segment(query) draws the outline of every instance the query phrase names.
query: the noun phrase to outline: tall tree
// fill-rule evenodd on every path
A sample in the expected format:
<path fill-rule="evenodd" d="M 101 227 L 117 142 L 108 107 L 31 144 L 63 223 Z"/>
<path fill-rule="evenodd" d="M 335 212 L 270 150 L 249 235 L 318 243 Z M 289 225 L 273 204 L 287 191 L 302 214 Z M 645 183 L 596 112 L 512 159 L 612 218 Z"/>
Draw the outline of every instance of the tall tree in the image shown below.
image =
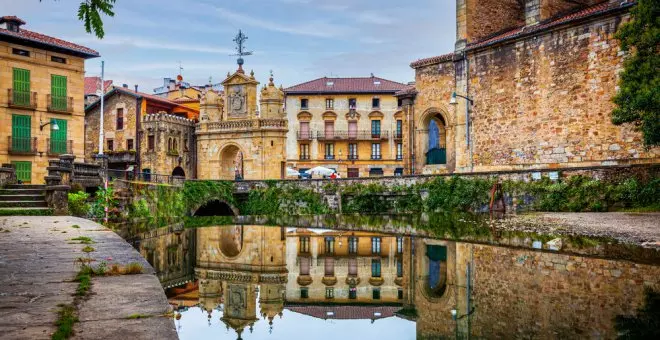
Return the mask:
<path fill-rule="evenodd" d="M 95 34 L 101 40 L 104 36 L 103 22 L 101 18 L 101 14 L 104 14 L 110 17 L 114 17 L 113 8 L 116 0 L 85 0 L 80 3 L 78 11 L 78 19 L 83 22 L 86 32 Z"/>
<path fill-rule="evenodd" d="M 631 11 L 631 21 L 621 26 L 616 36 L 621 42 L 621 48 L 630 54 L 624 62 L 624 69 L 621 75 L 618 94 L 612 99 L 617 106 L 612 113 L 612 122 L 618 125 L 626 123 L 632 123 L 643 133 L 644 143 L 648 145 L 660 145 L 660 5 L 660 0 L 638 0 L 637 4 Z"/>

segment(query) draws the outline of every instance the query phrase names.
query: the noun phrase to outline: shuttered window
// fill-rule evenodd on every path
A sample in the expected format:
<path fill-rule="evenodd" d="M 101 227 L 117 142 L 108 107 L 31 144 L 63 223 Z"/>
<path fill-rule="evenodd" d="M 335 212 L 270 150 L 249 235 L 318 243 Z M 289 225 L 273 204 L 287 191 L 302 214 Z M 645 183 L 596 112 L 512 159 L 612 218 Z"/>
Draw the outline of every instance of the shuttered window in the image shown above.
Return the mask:
<path fill-rule="evenodd" d="M 31 146 L 31 116 L 25 115 L 12 115 L 12 144 L 11 146 L 13 151 L 22 152 L 30 152 Z"/>
<path fill-rule="evenodd" d="M 67 120 L 61 119 L 51 119 L 51 127 L 57 124 L 58 130 L 51 128 L 50 135 L 50 144 L 51 152 L 55 154 L 63 154 L 67 153 Z"/>
<path fill-rule="evenodd" d="M 14 166 L 16 171 L 16 175 L 17 179 L 24 183 L 30 183 L 31 181 L 31 162 L 27 161 L 11 161 Z"/>
<path fill-rule="evenodd" d="M 66 101 L 67 93 L 67 77 L 58 75 L 51 75 L 51 106 L 54 110 L 65 111 L 67 110 L 67 99 Z"/>
<path fill-rule="evenodd" d="M 14 104 L 24 106 L 30 106 L 30 71 L 25 69 L 13 68 L 13 100 Z"/>

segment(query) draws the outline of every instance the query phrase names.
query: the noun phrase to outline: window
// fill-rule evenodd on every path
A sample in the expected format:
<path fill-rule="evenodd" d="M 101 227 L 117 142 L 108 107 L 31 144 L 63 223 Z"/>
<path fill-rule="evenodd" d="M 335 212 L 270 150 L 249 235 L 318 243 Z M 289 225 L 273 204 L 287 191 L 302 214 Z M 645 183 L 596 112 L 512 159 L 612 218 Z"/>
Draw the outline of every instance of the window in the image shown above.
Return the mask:
<path fill-rule="evenodd" d="M 404 298 L 403 289 L 400 289 L 400 287 L 397 291 L 397 295 L 398 299 L 402 299 Z"/>
<path fill-rule="evenodd" d="M 348 276 L 351 277 L 357 277 L 358 273 L 357 258 L 349 258 L 348 261 Z"/>
<path fill-rule="evenodd" d="M 308 288 L 306 287 L 302 287 L 300 290 L 300 298 L 303 299 L 307 299 L 309 296 L 308 292 Z"/>
<path fill-rule="evenodd" d="M 402 143 L 397 143 L 396 148 L 396 160 L 403 160 L 403 150 Z"/>
<path fill-rule="evenodd" d="M 371 123 L 371 128 L 372 138 L 380 138 L 381 130 L 381 121 L 379 120 L 372 120 Z"/>
<path fill-rule="evenodd" d="M 13 97 L 12 99 L 14 104 L 22 106 L 30 106 L 31 102 L 30 83 L 30 71 L 25 69 L 13 68 Z"/>
<path fill-rule="evenodd" d="M 398 237 L 396 238 L 397 250 L 397 254 L 402 254 L 403 252 L 403 237 Z"/>
<path fill-rule="evenodd" d="M 401 259 L 397 259 L 396 263 L 397 277 L 403 277 L 403 262 Z"/>
<path fill-rule="evenodd" d="M 63 119 L 51 119 L 51 127 L 55 124 L 58 126 L 58 130 L 51 128 L 50 134 L 50 149 L 51 153 L 56 154 L 63 154 L 67 153 L 67 121 Z"/>
<path fill-rule="evenodd" d="M 127 150 L 133 150 L 134 148 L 134 140 L 132 139 L 127 139 Z"/>
<path fill-rule="evenodd" d="M 334 272 L 334 258 L 330 257 L 325 257 L 325 259 L 324 272 L 326 277 L 332 277 L 335 275 Z"/>
<path fill-rule="evenodd" d="M 32 163 L 29 161 L 12 161 L 11 163 L 14 167 L 16 175 L 16 179 L 22 182 L 23 183 L 30 183 L 31 181 L 31 172 L 32 166 L 31 168 Z"/>
<path fill-rule="evenodd" d="M 124 115 L 123 108 L 117 108 L 116 115 L 116 130 L 123 130 L 124 126 Z"/>
<path fill-rule="evenodd" d="M 348 239 L 348 242 L 349 254 L 357 254 L 358 248 L 358 238 L 354 236 L 350 236 Z"/>
<path fill-rule="evenodd" d="M 150 151 L 154 151 L 155 147 L 155 136 L 153 135 L 149 135 L 148 138 L 148 150 Z"/>
<path fill-rule="evenodd" d="M 347 178 L 358 178 L 359 176 L 359 168 L 347 168 Z"/>
<path fill-rule="evenodd" d="M 327 99 L 326 100 L 326 109 L 330 110 L 333 109 L 334 109 L 334 99 L 329 98 Z"/>
<path fill-rule="evenodd" d="M 334 143 L 326 143 L 325 146 L 325 159 L 328 160 L 332 160 L 335 158 L 334 155 Z"/>
<path fill-rule="evenodd" d="M 66 59 L 61 57 L 55 56 L 51 56 L 51 61 L 54 62 L 59 63 L 66 64 Z"/>
<path fill-rule="evenodd" d="M 309 253 L 310 251 L 310 237 L 308 236 L 303 236 L 299 238 L 300 244 L 300 252 L 303 253 Z"/>
<path fill-rule="evenodd" d="M 370 276 L 377 278 L 381 277 L 381 260 L 379 259 L 372 259 L 372 275 Z"/>
<path fill-rule="evenodd" d="M 372 240 L 372 254 L 380 254 L 381 252 L 381 245 L 382 239 L 379 237 L 372 237 L 371 242 Z"/>
<path fill-rule="evenodd" d="M 188 144 L 188 138 L 184 138 L 183 149 L 184 152 L 188 152 L 189 151 Z M 271 140 L 271 147 L 273 142 Z"/>
<path fill-rule="evenodd" d="M 300 105 L 302 110 L 307 110 L 309 108 L 308 103 L 309 103 L 309 99 L 304 98 L 300 100 Z"/>
<path fill-rule="evenodd" d="M 348 159 L 351 160 L 357 160 L 358 158 L 358 150 L 357 143 L 349 143 L 348 146 Z"/>
<path fill-rule="evenodd" d="M 30 52 L 26 50 L 14 48 L 13 47 L 12 52 L 15 56 L 16 55 L 28 57 L 30 56 Z"/>
<path fill-rule="evenodd" d="M 60 111 L 66 111 L 67 107 L 67 77 L 63 76 L 55 75 L 51 75 L 51 102 L 50 104 L 52 109 Z"/>
<path fill-rule="evenodd" d="M 372 296 L 374 300 L 379 300 L 381 295 L 380 294 L 380 289 L 378 288 L 373 288 L 372 292 Z"/>
<path fill-rule="evenodd" d="M 395 167 L 394 176 L 403 176 L 403 172 L 404 168 L 396 168 Z"/>
<path fill-rule="evenodd" d="M 333 237 L 325 237 L 325 253 L 328 254 L 334 254 L 334 248 L 335 238 Z"/>
<path fill-rule="evenodd" d="M 357 121 L 349 121 L 348 126 L 348 135 L 349 139 L 356 139 L 358 134 L 357 123 Z"/>
<path fill-rule="evenodd" d="M 380 143 L 372 143 L 371 154 L 371 159 L 375 160 L 379 160 L 382 158 L 381 151 L 381 147 Z"/>
<path fill-rule="evenodd" d="M 326 293 L 325 295 L 326 299 L 333 299 L 334 297 L 334 288 L 326 288 Z"/>
<path fill-rule="evenodd" d="M 169 138 L 168 141 L 167 151 L 170 152 L 172 151 L 172 138 Z"/>
<path fill-rule="evenodd" d="M 324 133 L 325 131 L 325 137 L 328 139 L 333 139 L 334 137 L 334 121 L 325 121 L 325 128 Z"/>
<path fill-rule="evenodd" d="M 356 109 L 357 107 L 357 100 L 354 98 L 349 98 L 348 102 L 349 104 L 349 110 L 352 109 Z"/>
<path fill-rule="evenodd" d="M 369 171 L 369 176 L 372 177 L 380 177 L 384 175 L 382 168 L 371 168 Z"/>
<path fill-rule="evenodd" d="M 17 115 L 15 113 L 12 117 L 12 126 L 11 149 L 14 152 L 32 152 L 31 122 L 31 116 L 27 115 Z"/>
<path fill-rule="evenodd" d="M 114 149 L 114 143 L 112 139 L 108 139 L 107 142 L 107 148 L 109 151 L 113 151 Z"/>
<path fill-rule="evenodd" d="M 309 160 L 310 158 L 309 148 L 309 144 L 300 144 L 300 160 Z"/>
<path fill-rule="evenodd" d="M 309 122 L 300 122 L 300 132 L 299 139 L 306 140 L 312 139 L 311 138 L 311 136 L 309 126 Z"/>
<path fill-rule="evenodd" d="M 400 108 L 403 106 L 403 101 L 402 99 L 398 99 L 397 102 L 397 107 Z"/>
<path fill-rule="evenodd" d="M 396 138 L 402 138 L 402 120 L 397 120 L 396 123 Z"/>
<path fill-rule="evenodd" d="M 308 257 L 301 257 L 299 258 L 300 266 L 300 275 L 303 276 L 309 275 L 310 271 L 310 265 L 311 259 Z"/>
<path fill-rule="evenodd" d="M 355 287 L 350 287 L 349 290 L 349 299 L 356 299 L 357 297 L 357 288 Z"/>
<path fill-rule="evenodd" d="M 380 99 L 378 98 L 373 98 L 372 101 L 372 108 L 376 109 L 380 108 Z"/>

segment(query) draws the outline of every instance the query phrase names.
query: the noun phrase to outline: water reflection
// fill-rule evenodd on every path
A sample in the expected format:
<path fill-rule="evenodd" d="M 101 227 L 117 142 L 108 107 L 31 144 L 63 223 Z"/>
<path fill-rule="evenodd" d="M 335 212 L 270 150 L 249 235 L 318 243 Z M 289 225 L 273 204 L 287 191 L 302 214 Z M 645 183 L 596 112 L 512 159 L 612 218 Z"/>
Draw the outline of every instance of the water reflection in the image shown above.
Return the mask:
<path fill-rule="evenodd" d="M 547 250 L 548 240 L 542 240 L 544 249 L 534 249 L 533 241 L 495 245 L 417 236 L 409 233 L 383 233 L 367 230 L 337 230 L 249 225 L 233 225 L 184 229 L 163 229 L 140 235 L 137 247 L 156 269 L 171 303 L 182 314 L 177 322 L 180 338 L 261 339 L 287 339 L 313 334 L 315 339 L 366 339 L 508 338 L 616 338 L 613 321 L 617 315 L 632 314 L 643 301 L 644 287 L 660 288 L 660 268 L 657 261 L 645 252 L 644 263 L 603 258 L 602 253 L 585 247 L 583 256 L 570 252 Z"/>

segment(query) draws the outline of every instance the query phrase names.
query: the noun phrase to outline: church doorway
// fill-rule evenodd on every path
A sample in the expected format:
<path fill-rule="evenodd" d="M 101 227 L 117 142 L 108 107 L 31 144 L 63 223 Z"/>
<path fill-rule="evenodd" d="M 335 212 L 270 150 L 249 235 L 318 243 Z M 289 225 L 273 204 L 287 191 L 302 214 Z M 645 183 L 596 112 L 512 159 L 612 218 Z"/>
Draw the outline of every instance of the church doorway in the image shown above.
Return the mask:
<path fill-rule="evenodd" d="M 221 153 L 221 173 L 220 175 L 221 179 L 230 180 L 240 180 L 244 179 L 243 158 L 243 153 L 236 145 L 230 145 L 225 147 Z"/>
<path fill-rule="evenodd" d="M 426 158 L 426 164 L 428 165 L 447 164 L 447 132 L 445 120 L 440 113 L 430 116 L 425 126 L 428 128 L 428 136 Z"/>

